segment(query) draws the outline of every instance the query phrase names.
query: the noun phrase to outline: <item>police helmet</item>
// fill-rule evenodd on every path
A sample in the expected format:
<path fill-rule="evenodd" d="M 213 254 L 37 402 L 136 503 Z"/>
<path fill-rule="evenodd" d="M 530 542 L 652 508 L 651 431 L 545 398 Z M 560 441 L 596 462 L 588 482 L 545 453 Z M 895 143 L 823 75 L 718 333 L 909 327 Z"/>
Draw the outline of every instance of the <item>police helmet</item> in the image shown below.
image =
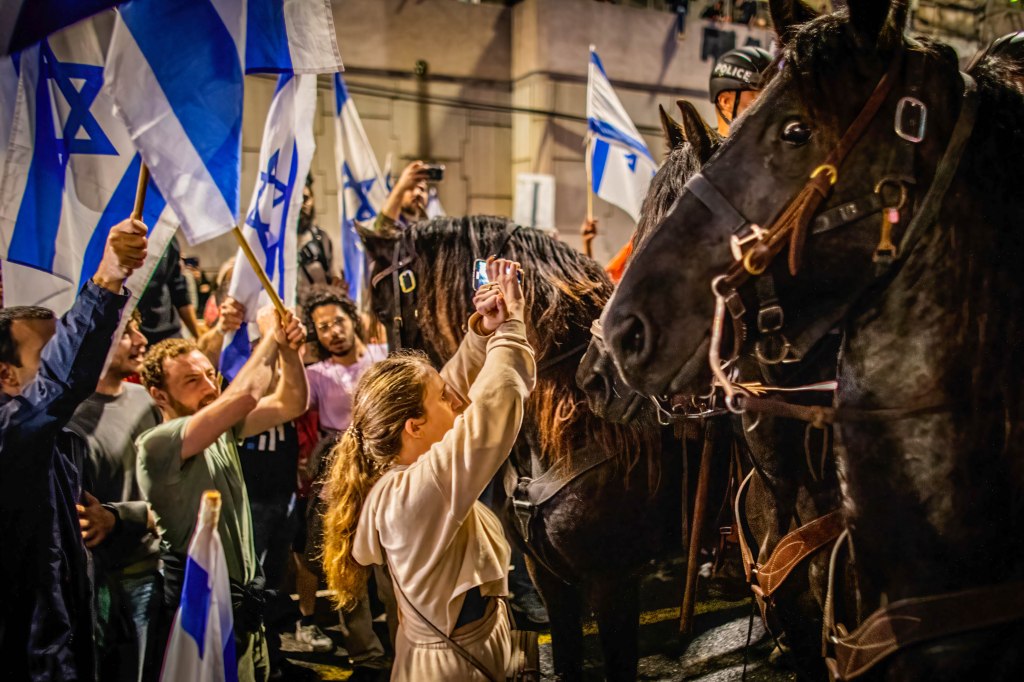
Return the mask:
<path fill-rule="evenodd" d="M 772 61 L 771 55 L 764 49 L 754 46 L 745 46 L 728 51 L 721 55 L 716 62 L 711 74 L 709 86 L 710 101 L 717 104 L 718 94 L 727 91 L 759 90 L 761 86 L 762 76 Z"/>

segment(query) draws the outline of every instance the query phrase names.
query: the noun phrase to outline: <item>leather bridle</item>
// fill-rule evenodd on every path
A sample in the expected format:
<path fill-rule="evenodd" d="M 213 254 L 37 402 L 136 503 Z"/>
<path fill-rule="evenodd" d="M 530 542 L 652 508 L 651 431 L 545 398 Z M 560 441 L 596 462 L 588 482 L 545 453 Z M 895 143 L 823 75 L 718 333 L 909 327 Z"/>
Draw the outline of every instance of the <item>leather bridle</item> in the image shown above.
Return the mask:
<path fill-rule="evenodd" d="M 406 325 L 404 314 L 404 296 L 415 292 L 418 284 L 415 273 L 410 267 L 418 258 L 413 241 L 410 236 L 410 232 L 406 230 L 401 233 L 394 246 L 392 258 L 390 264 L 378 273 L 373 274 L 371 281 L 371 290 L 386 277 L 391 277 L 394 310 L 391 322 L 392 337 L 394 345 L 393 350 L 401 350 L 403 346 L 402 333 Z"/>
<path fill-rule="evenodd" d="M 819 234 L 860 220 L 869 214 L 880 211 L 886 216 L 875 257 L 877 282 L 911 251 L 926 227 L 933 224 L 973 129 L 977 108 L 975 80 L 962 71 L 963 99 L 949 142 L 924 197 L 896 246 L 892 241 L 891 229 L 900 211 L 907 212 L 907 185 L 914 182 L 913 164 L 917 146 L 926 133 L 927 107 L 917 97 L 924 58 L 920 51 L 899 51 L 861 110 L 823 162 L 812 171 L 802 188 L 766 229 L 745 218 L 702 172 L 692 177 L 685 187 L 710 209 L 714 220 L 731 228 L 732 265 L 710 284 L 716 302 L 709 353 L 714 385 L 723 389 L 726 407 L 734 413 L 765 412 L 812 422 L 819 426 L 843 419 L 862 420 L 868 411 L 795 405 L 776 398 L 761 398 L 731 379 L 727 370 L 739 356 L 748 333 L 744 319 L 748 312 L 738 290 L 753 278 L 760 304 L 756 320 L 761 337 L 776 337 L 775 353 L 767 354 L 761 338 L 755 346 L 755 355 L 763 366 L 800 360 L 783 334 L 784 316 L 768 267 L 783 250 L 788 248 L 788 269 L 793 276 L 798 273 L 808 232 Z M 913 80 L 898 104 L 893 128 L 896 134 L 897 162 L 876 184 L 872 194 L 817 214 L 817 209 L 831 195 L 845 161 L 892 92 L 905 62 Z M 720 357 L 726 322 L 731 321 L 733 346 L 728 358 Z M 928 405 L 893 411 L 878 411 L 877 418 L 930 410 L 936 406 Z M 837 320 L 827 319 L 812 332 L 819 336 L 835 325 Z M 903 118 L 909 110 L 917 115 L 915 124 L 907 126 Z M 888 189 L 895 189 L 893 200 L 886 199 Z M 822 384 L 807 388 L 822 391 Z"/>

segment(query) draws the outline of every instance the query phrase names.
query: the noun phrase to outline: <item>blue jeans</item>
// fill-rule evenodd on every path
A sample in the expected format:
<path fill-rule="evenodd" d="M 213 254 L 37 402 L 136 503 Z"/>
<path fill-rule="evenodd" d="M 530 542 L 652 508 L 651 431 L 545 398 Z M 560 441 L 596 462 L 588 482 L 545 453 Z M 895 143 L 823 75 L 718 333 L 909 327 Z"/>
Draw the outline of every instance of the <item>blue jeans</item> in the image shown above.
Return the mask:
<path fill-rule="evenodd" d="M 160 642 L 158 632 L 161 623 L 162 601 L 162 577 L 158 572 L 137 574 L 127 576 L 114 572 L 97 584 L 98 624 L 100 631 L 97 638 L 101 678 L 109 677 L 121 680 L 135 680 L 139 682 L 154 682 L 158 679 L 166 642 Z"/>

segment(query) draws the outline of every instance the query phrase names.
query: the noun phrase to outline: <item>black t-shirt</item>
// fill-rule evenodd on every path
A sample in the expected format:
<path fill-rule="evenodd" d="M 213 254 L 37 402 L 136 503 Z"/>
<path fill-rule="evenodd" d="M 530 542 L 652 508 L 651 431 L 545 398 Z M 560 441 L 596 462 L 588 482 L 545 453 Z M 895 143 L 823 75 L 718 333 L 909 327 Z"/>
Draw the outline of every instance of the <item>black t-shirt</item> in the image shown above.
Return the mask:
<path fill-rule="evenodd" d="M 250 501 L 271 502 L 287 499 L 296 489 L 299 446 L 297 430 L 293 422 L 287 422 L 265 432 L 245 439 L 238 448 L 244 478 Z"/>
<path fill-rule="evenodd" d="M 181 321 L 176 309 L 191 304 L 186 281 L 180 267 L 180 249 L 175 238 L 170 240 L 163 257 L 156 267 L 145 291 L 142 295 L 137 306 L 141 316 L 141 330 L 151 345 L 167 338 L 181 337 Z"/>

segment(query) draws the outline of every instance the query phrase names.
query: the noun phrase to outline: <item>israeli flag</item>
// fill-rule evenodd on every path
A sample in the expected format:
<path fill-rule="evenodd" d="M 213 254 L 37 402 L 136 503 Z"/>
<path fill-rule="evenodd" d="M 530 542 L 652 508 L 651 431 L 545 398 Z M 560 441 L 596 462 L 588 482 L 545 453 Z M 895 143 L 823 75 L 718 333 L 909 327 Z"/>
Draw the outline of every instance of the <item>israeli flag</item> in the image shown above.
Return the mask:
<path fill-rule="evenodd" d="M 363 246 L 355 228 L 356 223 L 373 222 L 387 198 L 388 189 L 354 104 L 350 97 L 341 74 L 335 74 L 336 116 L 336 167 L 339 174 L 341 229 L 341 245 L 345 278 L 348 284 L 349 297 L 358 303 L 362 303 L 365 273 L 365 258 Z"/>
<path fill-rule="evenodd" d="M 244 73 L 262 71 L 305 73 L 337 70 L 340 66 L 329 3 L 325 0 L 191 0 L 185 3 L 162 0 L 134 0 L 121 8 L 111 41 L 105 85 L 115 101 L 117 114 L 124 120 L 154 179 L 179 217 L 186 237 L 193 245 L 234 229 L 239 208 L 241 141 Z"/>
<path fill-rule="evenodd" d="M 316 75 L 283 74 L 279 78 L 276 91 L 268 114 L 260 156 L 258 178 L 245 221 L 244 236 L 286 307 L 295 306 L 297 261 L 297 221 L 302 202 L 302 192 L 315 149 L 313 126 L 316 109 Z M 249 324 L 255 323 L 258 310 L 271 302 L 244 253 L 238 249 L 228 295 L 245 305 Z M 226 378 L 232 380 L 250 355 L 250 336 L 247 327 L 226 335 L 219 368 Z"/>
<path fill-rule="evenodd" d="M 3 174 L 0 184 L 0 256 L 3 260 L 5 305 L 43 305 L 61 314 L 70 308 L 80 288 L 93 276 L 100 261 L 111 226 L 129 217 L 133 208 L 141 161 L 123 124 L 113 116 L 111 100 L 101 89 L 105 64 L 92 22 L 81 22 L 0 63 L 0 109 L 11 112 L 1 125 Z M 160 192 L 151 182 L 142 219 L 150 229 L 147 262 L 126 282 L 137 301 L 177 226 Z"/>
<path fill-rule="evenodd" d="M 230 587 L 225 555 L 218 529 L 221 502 L 220 493 L 208 490 L 203 497 L 195 530 L 189 547 L 180 604 L 176 614 L 166 650 L 161 677 L 161 682 L 234 682 L 238 680 Z"/>
<path fill-rule="evenodd" d="M 639 221 L 641 205 L 658 166 L 645 143 L 613 90 L 595 47 L 591 44 L 587 94 L 588 143 L 587 157 L 594 194 L 626 211 L 635 221 Z"/>

